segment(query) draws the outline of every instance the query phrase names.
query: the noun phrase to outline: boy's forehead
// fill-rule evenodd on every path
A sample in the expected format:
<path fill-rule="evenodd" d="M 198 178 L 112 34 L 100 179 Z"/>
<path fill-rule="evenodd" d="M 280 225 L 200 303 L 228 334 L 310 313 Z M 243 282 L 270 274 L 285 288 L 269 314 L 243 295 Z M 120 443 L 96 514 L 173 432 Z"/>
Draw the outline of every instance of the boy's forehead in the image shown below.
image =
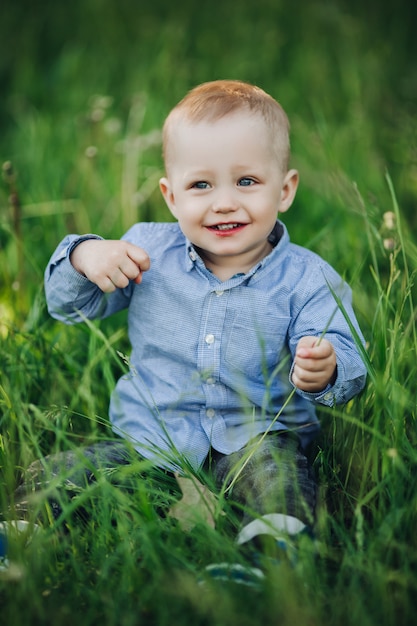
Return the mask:
<path fill-rule="evenodd" d="M 207 116 L 195 118 L 184 115 L 179 118 L 176 125 L 178 128 L 185 127 L 194 127 L 198 126 L 205 127 L 209 127 L 235 124 L 243 126 L 241 127 L 257 124 L 267 124 L 263 115 L 259 112 L 251 111 L 245 107 L 244 109 L 243 107 L 224 114 L 208 113 Z"/>
<path fill-rule="evenodd" d="M 183 118 L 173 125 L 167 137 L 167 141 L 173 149 L 177 145 L 181 146 L 185 143 L 192 142 L 199 136 L 205 136 L 206 140 L 222 138 L 223 133 L 232 134 L 236 134 L 240 136 L 255 132 L 255 136 L 261 143 L 263 139 L 267 139 L 268 143 L 272 143 L 272 133 L 269 132 L 267 124 L 263 116 L 258 113 L 252 113 L 248 111 L 236 111 L 217 118 L 206 118 L 198 120 Z"/>
<path fill-rule="evenodd" d="M 184 114 L 177 116 L 170 120 L 170 124 L 165 133 L 164 140 L 164 156 L 166 169 L 170 169 L 179 155 L 179 151 L 191 149 L 193 153 L 196 149 L 200 152 L 199 147 L 204 153 L 204 148 L 213 145 L 212 139 L 220 143 L 233 146 L 236 138 L 236 144 L 240 144 L 243 137 L 250 137 L 252 142 L 256 143 L 257 147 L 266 149 L 273 156 L 277 157 L 281 165 L 285 157 L 286 148 L 281 142 L 281 134 L 277 134 L 277 129 L 272 127 L 259 111 L 252 111 L 245 107 L 237 109 L 220 116 L 208 115 L 201 119 L 194 119 Z M 227 144 L 228 138 L 231 143 Z"/>

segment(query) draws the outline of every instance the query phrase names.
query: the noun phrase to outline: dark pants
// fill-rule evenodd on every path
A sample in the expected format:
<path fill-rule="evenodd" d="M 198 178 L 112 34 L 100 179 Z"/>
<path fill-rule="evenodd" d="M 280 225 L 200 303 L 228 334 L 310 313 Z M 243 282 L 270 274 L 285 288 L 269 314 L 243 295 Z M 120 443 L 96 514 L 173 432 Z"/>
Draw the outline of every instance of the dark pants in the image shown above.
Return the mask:
<path fill-rule="evenodd" d="M 313 527 L 315 514 L 317 487 L 312 468 L 307 458 L 301 450 L 297 439 L 286 433 L 272 433 L 262 439 L 256 439 L 240 450 L 229 455 L 225 455 L 212 451 L 212 472 L 219 489 L 225 489 L 231 499 L 242 507 L 243 523 L 247 523 L 253 519 L 262 515 L 273 513 L 280 513 L 292 516 Z"/>
<path fill-rule="evenodd" d="M 286 433 L 272 433 L 262 439 L 256 439 L 237 452 L 227 455 L 211 450 L 202 469 L 210 482 L 232 502 L 241 513 L 243 524 L 259 516 L 271 513 L 282 513 L 296 517 L 308 525 L 313 526 L 316 501 L 316 485 L 310 464 L 300 448 L 296 439 Z M 15 492 L 14 512 L 21 517 L 29 516 L 39 495 L 44 492 L 54 518 L 58 518 L 62 512 L 62 502 L 74 499 L 87 485 L 94 483 L 102 472 L 111 478 L 120 467 L 142 459 L 124 440 L 101 441 L 93 445 L 48 456 L 31 464 L 27 470 L 23 483 Z M 175 481 L 172 473 L 156 468 L 154 475 L 171 479 L 171 486 Z M 134 489 L 134 481 L 131 476 L 129 488 Z M 136 475 L 135 481 L 142 478 Z"/>

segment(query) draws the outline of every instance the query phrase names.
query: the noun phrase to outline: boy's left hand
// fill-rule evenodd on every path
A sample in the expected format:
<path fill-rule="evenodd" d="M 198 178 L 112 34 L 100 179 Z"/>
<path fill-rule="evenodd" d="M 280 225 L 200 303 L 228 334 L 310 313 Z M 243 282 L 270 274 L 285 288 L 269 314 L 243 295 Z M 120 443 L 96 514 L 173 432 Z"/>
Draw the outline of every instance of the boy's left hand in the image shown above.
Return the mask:
<path fill-rule="evenodd" d="M 293 384 L 298 388 L 306 392 L 315 393 L 319 392 L 324 389 L 329 384 L 333 384 L 336 378 L 337 371 L 336 366 L 336 355 L 332 344 L 328 340 L 322 339 L 319 344 L 319 338 L 312 336 L 305 336 L 298 342 L 295 355 L 295 362 L 292 377 Z"/>

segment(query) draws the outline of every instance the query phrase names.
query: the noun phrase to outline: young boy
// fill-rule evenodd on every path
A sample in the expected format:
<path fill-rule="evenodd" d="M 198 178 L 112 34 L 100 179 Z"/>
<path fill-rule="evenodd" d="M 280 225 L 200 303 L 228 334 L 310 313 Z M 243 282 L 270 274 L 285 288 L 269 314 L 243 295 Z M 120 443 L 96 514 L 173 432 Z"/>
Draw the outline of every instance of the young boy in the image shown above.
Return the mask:
<path fill-rule="evenodd" d="M 314 523 L 316 487 L 305 453 L 319 430 L 315 404 L 331 406 L 348 401 L 365 386 L 365 369 L 342 311 L 337 308 L 332 289 L 339 296 L 354 327 L 361 336 L 352 308 L 350 289 L 327 263 L 311 252 L 291 243 L 286 228 L 276 217 L 290 208 L 298 188 L 298 171 L 289 168 L 289 125 L 285 112 L 273 98 L 257 87 L 238 81 L 223 80 L 197 86 L 171 111 L 164 125 L 163 145 L 166 174 L 160 181 L 160 190 L 177 223 L 138 223 L 119 241 L 106 241 L 95 235 L 67 236 L 54 253 L 44 275 L 50 315 L 66 323 L 105 317 L 127 307 L 129 334 L 132 347 L 130 375 L 121 377 L 111 398 L 110 417 L 115 433 L 132 442 L 140 455 L 169 470 L 180 468 L 184 460 L 196 470 L 203 467 L 212 473 L 219 487 L 233 485 L 229 491 L 245 512 L 237 539 L 241 545 L 261 535 L 281 536 L 283 531 L 294 535 Z M 126 462 L 121 440 L 85 449 L 85 458 Z M 36 466 L 29 471 L 36 478 Z"/>

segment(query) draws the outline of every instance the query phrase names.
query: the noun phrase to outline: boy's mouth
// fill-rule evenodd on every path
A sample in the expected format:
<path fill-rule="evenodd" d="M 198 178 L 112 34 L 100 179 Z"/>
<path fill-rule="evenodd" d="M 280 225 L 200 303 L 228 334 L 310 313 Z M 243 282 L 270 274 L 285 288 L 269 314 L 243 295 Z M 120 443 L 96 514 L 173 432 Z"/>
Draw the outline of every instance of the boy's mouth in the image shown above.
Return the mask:
<path fill-rule="evenodd" d="M 238 223 L 222 223 L 224 224 L 219 224 L 211 226 L 209 226 L 210 229 L 222 231 L 229 231 L 244 226 L 244 224 Z"/>

